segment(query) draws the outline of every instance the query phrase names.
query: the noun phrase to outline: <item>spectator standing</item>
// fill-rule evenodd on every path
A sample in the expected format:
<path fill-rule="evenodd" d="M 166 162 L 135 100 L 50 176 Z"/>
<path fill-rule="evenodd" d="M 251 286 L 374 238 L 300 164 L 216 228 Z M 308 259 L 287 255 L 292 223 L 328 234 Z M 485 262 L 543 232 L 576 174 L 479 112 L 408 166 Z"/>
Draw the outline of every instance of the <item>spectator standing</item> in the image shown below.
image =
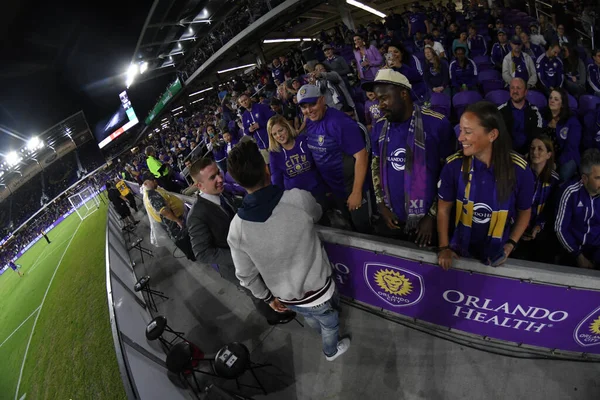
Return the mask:
<path fill-rule="evenodd" d="M 471 57 L 487 55 L 487 44 L 485 38 L 481 35 L 477 34 L 477 30 L 475 25 L 469 25 L 469 35 L 467 39 L 468 48 L 470 53 Z"/>
<path fill-rule="evenodd" d="M 215 163 L 211 159 L 203 158 L 198 160 L 191 166 L 190 173 L 194 183 L 201 193 L 188 215 L 187 222 L 193 253 L 199 262 L 207 264 L 217 264 L 221 278 L 233 284 L 251 298 L 256 309 L 267 321 L 271 325 L 290 322 L 295 316 L 294 312 L 280 313 L 272 309 L 265 303 L 256 299 L 247 289 L 240 286 L 240 282 L 235 275 L 235 268 L 227 238 L 231 222 L 237 212 L 237 208 L 234 199 L 225 193 L 222 174 Z"/>
<path fill-rule="evenodd" d="M 123 220 L 131 225 L 137 224 L 139 222 L 134 219 L 128 206 L 127 205 L 128 200 L 120 194 L 118 190 L 114 188 L 112 182 L 108 181 L 106 183 L 107 192 L 107 196 L 109 200 L 113 205 L 115 209 L 121 218 Z"/>
<path fill-rule="evenodd" d="M 190 261 L 196 261 L 192 248 L 189 235 L 185 226 L 185 208 L 183 201 L 159 186 L 157 181 L 153 174 L 149 173 L 144 176 L 144 181 L 143 185 L 144 191 L 144 204 L 150 218 L 161 224 L 173 242 L 185 255 Z"/>
<path fill-rule="evenodd" d="M 529 224 L 513 256 L 519 258 L 534 261 L 553 262 L 553 253 L 547 251 L 550 237 L 549 229 L 544 229 L 549 216 L 554 211 L 551 202 L 558 187 L 559 177 L 555 171 L 554 154 L 552 139 L 545 135 L 539 135 L 532 140 L 529 152 L 529 165 L 535 176 L 535 187 Z M 549 217 L 552 225 L 553 216 Z"/>
<path fill-rule="evenodd" d="M 543 124 L 543 119 L 537 107 L 531 104 L 526 100 L 527 92 L 527 87 L 523 78 L 513 78 L 510 82 L 510 100 L 498 107 L 502 115 L 508 131 L 512 139 L 512 149 L 520 154 L 524 156 L 529 152 L 531 140 L 542 132 Z"/>
<path fill-rule="evenodd" d="M 533 175 L 524 159 L 512 151 L 510 138 L 501 115 L 494 104 L 482 101 L 468 106 L 460 120 L 460 133 L 459 140 L 463 149 L 449 158 L 440 176 L 437 222 L 439 238 L 438 261 L 442 268 L 447 269 L 451 267 L 453 260 L 459 257 L 472 257 L 482 261 L 487 265 L 496 266 L 504 263 L 515 247 L 529 224 L 534 187 Z M 456 221 L 454 233 L 450 236 L 450 221 Z M 450 215 L 454 206 L 456 217 Z"/>
<path fill-rule="evenodd" d="M 430 23 L 428 18 L 426 14 L 419 9 L 416 3 L 413 3 L 410 8 L 410 13 L 408 16 L 408 36 L 412 37 L 418 32 L 425 34 L 430 33 Z"/>
<path fill-rule="evenodd" d="M 371 132 L 372 126 L 377 121 L 381 118 L 381 113 L 379 107 L 379 101 L 375 93 L 370 91 L 366 91 L 367 100 L 365 103 L 365 117 L 366 125 L 368 132 Z"/>
<path fill-rule="evenodd" d="M 434 239 L 436 209 L 436 187 L 442 162 L 454 147 L 450 145 L 454 135 L 449 122 L 443 115 L 414 104 L 411 97 L 411 84 L 405 76 L 393 70 L 381 70 L 373 83 L 363 83 L 363 89 L 375 92 L 380 100 L 380 110 L 386 116 L 373 126 L 373 159 L 371 165 L 375 195 L 382 221 L 379 232 L 387 236 L 392 236 L 404 239 L 416 237 L 416 243 L 422 246 L 430 245 Z"/>
<path fill-rule="evenodd" d="M 267 121 L 275 114 L 267 105 L 252 103 L 248 95 L 242 94 L 238 99 L 239 103 L 245 110 L 242 116 L 243 126 L 245 134 L 253 137 L 258 145 L 262 155 L 265 159 L 265 163 L 269 164 L 268 141 L 268 134 L 266 130 Z"/>
<path fill-rule="evenodd" d="M 369 194 L 366 189 L 365 180 L 368 168 L 368 156 L 365 145 L 365 138 L 358 124 L 348 116 L 342 112 L 326 106 L 325 100 L 317 86 L 311 85 L 303 85 L 297 94 L 298 102 L 306 119 L 306 125 L 307 143 L 315 161 L 317 168 L 326 184 L 332 192 L 337 208 L 349 218 L 357 231 L 366 233 L 370 231 L 370 215 Z"/>
<path fill-rule="evenodd" d="M 269 121 L 267 127 L 269 133 L 271 168 L 271 180 L 272 184 L 284 189 L 289 190 L 296 188 L 309 191 L 321 205 L 325 207 L 327 189 L 317 170 L 312 154 L 308 148 L 306 135 L 298 135 L 289 122 L 281 116 L 274 116 Z"/>
<path fill-rule="evenodd" d="M 115 187 L 119 192 L 122 197 L 126 199 L 132 209 L 136 212 L 138 212 L 138 209 L 134 194 L 125 182 L 125 181 L 117 177 L 115 180 Z"/>
<path fill-rule="evenodd" d="M 326 58 L 323 63 L 328 66 L 331 71 L 338 73 L 344 82 L 348 91 L 350 88 L 348 81 L 348 75 L 351 71 L 351 68 L 343 57 L 335 55 L 332 46 L 327 44 L 323 46 L 323 50 Z"/>
<path fill-rule="evenodd" d="M 259 154 L 254 143 L 247 142 L 241 144 L 233 150 L 228 161 L 228 167 L 232 176 L 248 193 L 230 226 L 228 240 L 238 279 L 243 287 L 248 288 L 255 297 L 267 303 L 278 312 L 292 310 L 304 316 L 307 323 L 321 333 L 323 353 L 328 361 L 332 361 L 347 351 L 350 345 L 350 338 L 339 339 L 339 303 L 331 266 L 313 224 L 322 216 L 322 209 L 308 192 L 297 189 L 286 191 L 271 184 L 264 160 Z"/>
<path fill-rule="evenodd" d="M 565 187 L 559 202 L 555 228 L 557 236 L 564 249 L 568 253 L 567 260 L 572 264 L 582 268 L 600 268 L 600 149 L 587 149 L 583 155 L 581 165 L 581 179 Z"/>
<path fill-rule="evenodd" d="M 441 59 L 430 46 L 426 46 L 424 53 L 425 58 L 424 73 L 424 79 L 430 91 L 437 93 L 445 93 L 450 97 L 451 93 L 449 75 L 449 68 L 448 63 L 445 59 Z"/>
<path fill-rule="evenodd" d="M 507 86 L 508 84 L 509 86 L 513 78 L 522 78 L 527 84 L 527 88 L 534 88 L 537 83 L 537 75 L 535 65 L 533 59 L 526 53 L 522 52 L 522 44 L 521 39 L 517 36 L 513 36 L 510 42 L 511 52 L 505 56 L 502 65 L 502 76 Z"/>
<path fill-rule="evenodd" d="M 322 63 L 317 63 L 314 70 L 311 75 L 314 79 L 316 84 L 324 95 L 326 100 L 327 106 L 346 112 L 352 112 L 355 108 L 354 102 L 339 74 L 330 70 Z"/>
<path fill-rule="evenodd" d="M 147 157 L 146 162 L 148 169 L 160 183 L 160 185 L 169 191 L 178 192 L 179 188 L 172 182 L 170 170 L 168 164 L 164 163 L 160 160 L 156 158 L 157 153 L 153 146 L 146 146 L 145 153 Z"/>
<path fill-rule="evenodd" d="M 405 76 L 411 83 L 412 91 L 420 102 L 430 99 L 427 86 L 423 78 L 423 71 L 421 63 L 417 57 L 411 54 L 406 49 L 401 43 L 390 44 L 388 51 L 389 56 L 388 63 L 389 67 Z"/>
<path fill-rule="evenodd" d="M 360 79 L 364 81 L 372 81 L 376 75 L 378 70 L 383 64 L 383 60 L 379 51 L 375 46 L 371 45 L 367 48 L 364 40 L 360 35 L 356 35 L 353 37 L 354 45 L 354 54 L 357 66 L 357 69 Z"/>
<path fill-rule="evenodd" d="M 571 113 L 568 103 L 568 96 L 566 91 L 561 88 L 551 90 L 548 102 L 548 107 L 545 112 L 544 118 L 547 123 L 546 133 L 554 140 L 554 146 L 558 163 L 558 170 L 561 182 L 565 182 L 571 179 L 577 172 L 577 168 L 580 162 L 580 153 L 579 149 L 582 133 L 582 127 L 577 117 Z"/>
<path fill-rule="evenodd" d="M 564 70 L 562 61 L 558 56 L 560 53 L 560 48 L 557 43 L 553 43 L 549 47 L 547 51 L 536 60 L 536 67 L 540 84 L 540 89 L 547 95 L 554 89 L 562 87 L 564 79 Z"/>

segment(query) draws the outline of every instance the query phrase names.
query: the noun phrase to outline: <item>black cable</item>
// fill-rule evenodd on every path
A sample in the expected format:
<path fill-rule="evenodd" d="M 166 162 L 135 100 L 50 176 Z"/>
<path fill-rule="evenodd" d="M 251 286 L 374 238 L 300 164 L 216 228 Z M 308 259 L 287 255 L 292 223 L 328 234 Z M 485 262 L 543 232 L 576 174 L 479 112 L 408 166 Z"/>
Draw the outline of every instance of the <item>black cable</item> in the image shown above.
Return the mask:
<path fill-rule="evenodd" d="M 503 352 L 491 350 L 483 347 L 483 344 L 477 344 L 472 342 L 467 339 L 463 340 L 442 335 L 435 331 L 413 324 L 408 323 L 385 313 L 374 310 L 370 307 L 345 298 L 341 295 L 341 301 L 345 304 L 377 316 L 405 327 L 413 329 L 437 338 L 452 342 L 452 343 L 467 347 L 484 352 L 496 355 L 519 359 L 542 360 L 563 361 L 587 363 L 600 363 L 600 360 L 584 359 L 580 359 L 558 356 L 523 356 L 515 354 L 508 354 Z M 506 349 L 507 352 L 513 352 L 516 350 L 510 349 Z M 503 345 L 499 343 L 497 345 Z"/>

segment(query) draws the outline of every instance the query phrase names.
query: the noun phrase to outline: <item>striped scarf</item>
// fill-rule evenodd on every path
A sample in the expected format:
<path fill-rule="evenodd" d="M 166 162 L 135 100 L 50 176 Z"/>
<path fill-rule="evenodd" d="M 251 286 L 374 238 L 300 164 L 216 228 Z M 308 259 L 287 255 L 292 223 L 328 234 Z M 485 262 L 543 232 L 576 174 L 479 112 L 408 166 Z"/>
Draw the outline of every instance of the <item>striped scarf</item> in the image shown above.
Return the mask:
<path fill-rule="evenodd" d="M 405 228 L 407 232 L 415 230 L 420 220 L 426 214 L 425 205 L 425 201 L 427 182 L 427 175 L 425 139 L 421 109 L 418 105 L 414 106 L 406 142 L 406 151 L 404 175 L 404 197 L 405 209 L 407 217 Z M 389 122 L 386 120 L 380 134 L 379 139 L 381 184 L 385 203 L 388 208 L 393 211 L 389 190 L 389 180 L 387 168 L 388 156 L 387 151 L 389 128 Z"/>
<path fill-rule="evenodd" d="M 455 224 L 456 228 L 451 241 L 450 247 L 457 252 L 460 256 L 470 257 L 469 249 L 471 241 L 471 231 L 474 214 L 474 198 L 477 192 L 477 185 L 478 181 L 475 175 L 473 158 L 469 157 L 463 164 L 459 178 L 457 191 Z M 483 251 L 483 261 L 496 256 L 502 249 L 504 244 L 503 237 L 508 217 L 508 206 L 510 199 L 501 204 L 498 203 L 496 189 L 494 188 L 491 198 L 493 204 L 488 204 L 492 210 L 492 213 L 487 236 L 486 245 Z M 468 181 L 464 183 L 463 172 L 465 167 L 469 169 Z"/>

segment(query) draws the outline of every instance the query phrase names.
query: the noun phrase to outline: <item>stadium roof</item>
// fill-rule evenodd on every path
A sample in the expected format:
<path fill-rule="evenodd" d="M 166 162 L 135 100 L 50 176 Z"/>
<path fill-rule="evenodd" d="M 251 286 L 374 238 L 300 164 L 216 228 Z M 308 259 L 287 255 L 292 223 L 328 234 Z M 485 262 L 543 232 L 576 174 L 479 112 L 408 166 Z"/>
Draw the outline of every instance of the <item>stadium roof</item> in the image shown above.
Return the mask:
<path fill-rule="evenodd" d="M 131 59 L 131 63 L 140 67 L 144 63 L 148 63 L 143 67 L 145 71 L 136 81 L 150 79 L 162 74 L 174 72 L 174 65 L 182 60 L 199 44 L 198 40 L 209 34 L 212 28 L 224 20 L 229 13 L 237 9 L 241 2 L 234 0 L 154 0 L 138 40 L 136 48 Z"/>

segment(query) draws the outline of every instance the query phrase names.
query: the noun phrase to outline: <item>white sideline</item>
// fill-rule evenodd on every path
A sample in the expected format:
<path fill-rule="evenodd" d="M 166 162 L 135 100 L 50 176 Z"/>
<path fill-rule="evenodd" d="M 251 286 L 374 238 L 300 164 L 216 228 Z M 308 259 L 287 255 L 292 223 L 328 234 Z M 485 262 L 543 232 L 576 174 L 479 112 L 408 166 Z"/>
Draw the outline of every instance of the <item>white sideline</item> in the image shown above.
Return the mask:
<path fill-rule="evenodd" d="M 40 309 L 40 306 L 39 306 L 24 320 L 23 320 L 21 324 L 0 344 L 0 348 L 1 347 L 19 330 L 35 313 Z"/>
<path fill-rule="evenodd" d="M 49 283 L 41 303 L 39 307 L 39 311 L 34 321 L 34 323 L 26 348 L 25 353 L 21 367 L 15 395 L 15 400 L 18 400 L 18 395 L 19 391 L 25 364 L 28 352 L 35 329 L 44 304 L 48 293 L 57 272 L 60 266 L 65 255 L 77 233 L 83 221 L 81 220 L 71 238 L 60 259 L 57 265 Z"/>
<path fill-rule="evenodd" d="M 69 241 L 69 238 L 58 244 L 56 246 L 54 249 L 47 253 L 42 253 L 27 272 L 29 274 L 35 270 L 41 263 L 41 261 L 45 260 L 46 258 L 58 250 L 58 248 Z M 39 258 L 43 255 L 44 256 L 43 258 Z"/>

